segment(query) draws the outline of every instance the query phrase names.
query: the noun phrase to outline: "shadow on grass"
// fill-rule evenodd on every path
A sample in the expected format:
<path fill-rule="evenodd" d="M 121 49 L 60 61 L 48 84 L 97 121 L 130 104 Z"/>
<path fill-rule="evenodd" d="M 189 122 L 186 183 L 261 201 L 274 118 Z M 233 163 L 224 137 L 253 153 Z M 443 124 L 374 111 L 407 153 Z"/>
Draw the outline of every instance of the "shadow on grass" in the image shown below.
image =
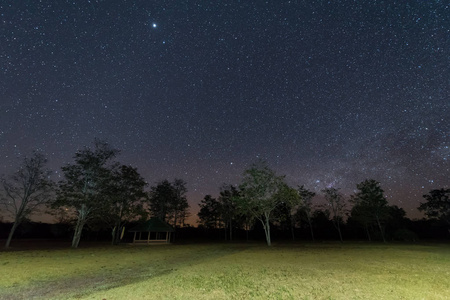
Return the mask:
<path fill-rule="evenodd" d="M 117 274 L 105 272 L 105 274 L 100 274 L 96 276 L 91 276 L 75 277 L 49 282 L 35 282 L 25 287 L 17 288 L 13 287 L 5 289 L 0 293 L 0 299 L 10 300 L 29 299 L 60 299 L 77 298 L 89 295 L 91 292 L 109 289 L 146 280 L 153 277 L 162 276 L 173 271 L 173 269 L 158 270 L 151 272 L 146 270 L 132 269 L 134 270 L 122 271 Z"/>
<path fill-rule="evenodd" d="M 186 253 L 181 252 L 170 258 L 170 260 L 156 261 L 145 264 L 134 265 L 118 268 L 105 266 L 99 267 L 95 275 L 70 277 L 51 281 L 34 281 L 25 286 L 18 285 L 2 289 L 0 293 L 0 299 L 10 300 L 29 299 L 69 299 L 85 297 L 94 292 L 106 290 L 131 284 L 166 275 L 184 266 L 190 266 L 245 250 L 248 248 L 230 244 L 228 248 L 223 246 L 213 249 L 207 247 L 194 253 L 190 252 Z M 154 247 L 152 246 L 137 246 L 140 247 Z M 130 247 L 125 245 L 117 247 Z"/>

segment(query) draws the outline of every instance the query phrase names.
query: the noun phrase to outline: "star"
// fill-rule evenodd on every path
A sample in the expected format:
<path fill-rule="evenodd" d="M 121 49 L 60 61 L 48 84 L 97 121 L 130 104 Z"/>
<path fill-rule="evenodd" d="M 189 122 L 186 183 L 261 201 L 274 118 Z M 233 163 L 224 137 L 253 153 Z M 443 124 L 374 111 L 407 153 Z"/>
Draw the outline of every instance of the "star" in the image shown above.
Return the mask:
<path fill-rule="evenodd" d="M 30 1 L 10 1 L 12 7 L 2 12 L 0 55 L 7 60 L 0 65 L 0 137 L 0 174 L 12 174 L 17 165 L 10 160 L 39 148 L 48 156 L 50 169 L 58 170 L 72 159 L 76 150 L 92 146 L 93 139 L 105 140 L 122 152 L 116 161 L 139 167 L 140 174 L 149 182 L 182 177 L 188 183 L 189 201 L 194 211 L 205 194 L 217 195 L 222 183 L 239 184 L 243 171 L 252 163 L 262 158 L 293 186 L 302 185 L 317 192 L 331 184 L 347 196 L 353 193 L 357 183 L 365 179 L 376 179 L 392 198 L 391 204 L 398 204 L 420 217 L 417 207 L 423 193 L 431 189 L 448 186 L 450 151 L 447 92 L 448 88 L 448 53 L 444 39 L 449 26 L 443 15 L 446 8 L 442 1 L 429 1 L 421 6 L 396 5 L 394 10 L 385 13 L 382 23 L 378 18 L 380 8 L 375 5 L 362 7 L 350 1 L 332 2 L 325 9 L 320 0 L 302 1 L 286 10 L 287 0 L 273 1 L 269 11 L 263 0 L 252 5 L 239 4 L 218 14 L 211 14 L 221 6 L 212 1 L 202 1 L 202 6 L 187 5 L 182 1 L 139 1 L 139 5 L 129 6 L 125 1 L 113 1 L 114 5 L 91 6 L 88 1 L 79 3 L 79 17 L 74 18 L 76 11 L 71 2 L 62 1 L 54 11 L 43 6 L 34 7 Z M 268 17 L 276 26 L 267 27 Z M 110 16 L 100 21 L 96 19 L 99 15 Z M 418 12 L 427 7 L 429 14 Z"/>

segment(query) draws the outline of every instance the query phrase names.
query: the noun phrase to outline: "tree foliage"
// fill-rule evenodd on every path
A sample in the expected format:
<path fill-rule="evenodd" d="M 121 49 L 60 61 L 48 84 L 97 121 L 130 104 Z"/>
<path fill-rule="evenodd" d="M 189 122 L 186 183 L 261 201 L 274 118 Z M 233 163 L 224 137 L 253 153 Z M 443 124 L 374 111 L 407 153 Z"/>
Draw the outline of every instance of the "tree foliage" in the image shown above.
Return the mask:
<path fill-rule="evenodd" d="M 297 190 L 291 187 L 285 183 L 283 183 L 280 188 L 279 192 L 277 194 L 278 200 L 281 205 L 278 205 L 280 217 L 280 221 L 284 220 L 288 222 L 291 233 L 292 240 L 295 240 L 295 232 L 294 234 L 295 226 L 295 216 L 298 209 L 301 204 L 302 200 Z"/>
<path fill-rule="evenodd" d="M 418 209 L 425 212 L 425 213 L 429 218 L 436 219 L 440 220 L 446 223 L 449 228 L 450 226 L 450 189 L 440 188 L 442 189 L 437 189 L 431 190 L 428 194 L 422 195 L 426 202 L 420 204 Z"/>
<path fill-rule="evenodd" d="M 384 225 L 389 217 L 389 210 L 388 203 L 384 195 L 384 191 L 380 188 L 380 183 L 373 179 L 369 179 L 357 184 L 358 191 L 352 197 L 352 201 L 354 205 L 352 209 L 352 217 L 365 228 L 370 240 L 369 227 L 372 224 L 376 224 L 380 232 L 383 241 L 386 242 Z"/>
<path fill-rule="evenodd" d="M 206 195 L 199 204 L 200 209 L 197 215 L 199 219 L 198 223 L 209 229 L 216 229 L 221 226 L 220 209 L 220 204 L 218 200 L 210 195 Z"/>
<path fill-rule="evenodd" d="M 189 207 L 186 196 L 187 191 L 186 182 L 180 179 L 175 179 L 173 183 L 172 183 L 167 180 L 163 180 L 157 183 L 156 186 L 152 186 L 149 195 L 149 209 L 151 214 L 156 217 L 171 224 L 175 227 L 180 224 L 183 224 L 185 219 L 188 215 L 188 209 Z"/>
<path fill-rule="evenodd" d="M 312 225 L 313 215 L 313 205 L 312 200 L 315 195 L 317 195 L 313 192 L 306 189 L 303 185 L 298 187 L 298 193 L 301 200 L 299 210 L 301 216 L 303 216 L 306 221 L 307 222 L 310 229 L 311 238 L 314 242 L 315 239 L 314 236 L 313 223 Z"/>
<path fill-rule="evenodd" d="M 110 222 L 113 228 L 113 244 L 119 243 L 124 227 L 125 222 L 133 220 L 140 216 L 142 217 L 146 214 L 143 205 L 145 202 L 147 195 L 144 189 L 147 184 L 138 172 L 137 169 L 126 165 L 114 167 L 108 189 L 109 195 L 109 206 L 108 204 Z"/>
<path fill-rule="evenodd" d="M 284 185 L 284 177 L 276 175 L 274 171 L 269 168 L 265 162 L 261 162 L 252 165 L 249 169 L 245 170 L 243 180 L 240 186 L 240 196 L 235 199 L 238 208 L 242 213 L 251 215 L 260 221 L 264 229 L 266 238 L 267 245 L 271 246 L 270 226 L 270 222 L 272 219 L 272 213 L 276 207 L 280 202 L 280 198 L 279 194 Z"/>
<path fill-rule="evenodd" d="M 22 164 L 16 173 L 7 178 L 1 180 L 4 193 L 0 199 L 0 202 L 6 210 L 13 218 L 14 222 L 7 239 L 5 246 L 7 248 L 9 247 L 14 233 L 18 226 L 41 206 L 48 203 L 51 199 L 53 195 L 53 190 L 54 184 L 49 178 L 51 171 L 45 168 L 47 161 L 44 155 L 35 151 L 31 157 L 25 157 Z"/>
<path fill-rule="evenodd" d="M 174 190 L 175 196 L 175 200 L 173 205 L 171 214 L 169 214 L 168 219 L 171 224 L 175 227 L 180 226 L 185 224 L 185 220 L 189 217 L 190 213 L 189 212 L 189 204 L 187 200 L 187 196 L 186 195 L 188 191 L 186 185 L 188 184 L 184 180 L 180 179 L 175 179 L 173 183 Z"/>
<path fill-rule="evenodd" d="M 331 187 L 323 190 L 325 197 L 331 216 L 331 220 L 334 226 L 338 233 L 341 242 L 343 241 L 342 232 L 341 228 L 342 226 L 345 214 L 345 200 L 343 196 L 339 191 L 340 190 L 335 188 Z"/>
<path fill-rule="evenodd" d="M 214 198 L 210 195 L 206 195 L 199 204 L 200 209 L 197 215 L 199 218 L 199 224 L 200 224 L 209 229 L 213 229 L 224 228 L 225 232 L 225 239 L 229 238 L 231 241 L 233 234 L 233 223 L 237 219 L 238 213 L 234 199 L 239 195 L 238 189 L 232 185 L 224 185 L 221 189 L 220 194 L 218 198 Z"/>
<path fill-rule="evenodd" d="M 233 238 L 233 224 L 236 219 L 238 215 L 238 211 L 234 199 L 239 198 L 239 191 L 235 186 L 231 185 L 222 186 L 218 200 L 219 204 L 219 209 L 221 218 L 224 224 L 225 230 L 225 239 L 227 239 L 227 227 L 229 232 L 228 236 L 231 241 Z"/>
<path fill-rule="evenodd" d="M 74 234 L 72 242 L 72 247 L 77 248 L 80 240 L 83 228 L 87 221 L 94 216 L 103 213 L 107 211 L 110 181 L 113 177 L 111 160 L 120 152 L 105 142 L 96 140 L 94 144 L 94 150 L 87 147 L 75 153 L 74 158 L 75 162 L 62 167 L 65 179 L 59 183 L 58 197 L 53 206 L 58 207 L 62 206 L 71 208 L 75 210 L 77 220 Z"/>

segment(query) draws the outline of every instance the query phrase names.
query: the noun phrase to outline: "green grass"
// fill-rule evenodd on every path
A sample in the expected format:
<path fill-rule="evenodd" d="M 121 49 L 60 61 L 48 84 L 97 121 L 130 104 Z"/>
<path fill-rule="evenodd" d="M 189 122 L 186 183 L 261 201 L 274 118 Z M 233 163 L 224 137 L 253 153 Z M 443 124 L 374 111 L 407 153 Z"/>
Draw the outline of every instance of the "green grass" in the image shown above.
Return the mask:
<path fill-rule="evenodd" d="M 269 248 L 261 244 L 243 244 L 208 244 L 137 246 L 123 245 L 115 247 L 105 246 L 76 249 L 37 250 L 0 252 L 0 299 L 221 299 L 450 299 L 450 244 L 380 244 L 358 243 L 277 244 Z"/>

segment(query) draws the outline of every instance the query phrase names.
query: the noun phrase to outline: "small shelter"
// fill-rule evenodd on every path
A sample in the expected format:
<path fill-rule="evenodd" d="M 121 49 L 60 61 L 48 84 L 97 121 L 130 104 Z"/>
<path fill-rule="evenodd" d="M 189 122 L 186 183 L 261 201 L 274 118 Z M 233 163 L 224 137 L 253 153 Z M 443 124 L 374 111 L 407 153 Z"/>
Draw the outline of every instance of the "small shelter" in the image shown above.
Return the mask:
<path fill-rule="evenodd" d="M 170 243 L 171 233 L 175 231 L 173 227 L 168 224 L 160 219 L 155 217 L 154 217 L 142 224 L 136 226 L 129 230 L 129 231 L 134 233 L 133 243 L 145 243 L 149 244 L 162 243 Z"/>

